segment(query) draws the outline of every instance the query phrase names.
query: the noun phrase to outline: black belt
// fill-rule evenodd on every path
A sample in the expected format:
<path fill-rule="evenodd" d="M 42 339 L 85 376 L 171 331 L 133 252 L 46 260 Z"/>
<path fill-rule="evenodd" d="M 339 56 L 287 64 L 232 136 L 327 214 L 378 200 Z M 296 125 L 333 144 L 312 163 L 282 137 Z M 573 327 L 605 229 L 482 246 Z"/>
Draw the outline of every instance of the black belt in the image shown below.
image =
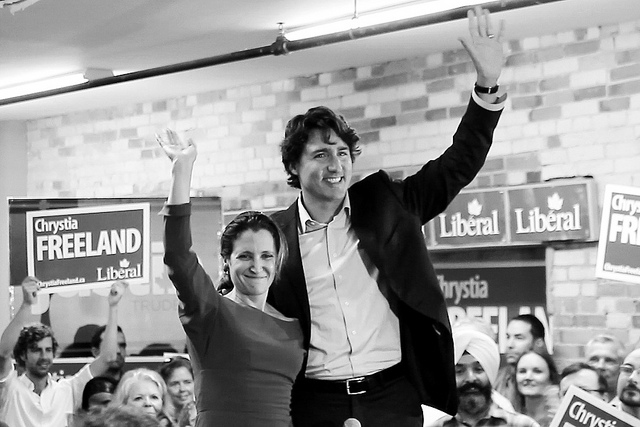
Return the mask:
<path fill-rule="evenodd" d="M 400 363 L 396 365 L 369 375 L 351 378 L 344 380 L 323 380 L 304 378 L 300 384 L 304 389 L 322 392 L 332 392 L 350 395 L 358 395 L 363 394 L 377 387 L 383 386 L 388 382 L 404 376 L 404 370 Z"/>

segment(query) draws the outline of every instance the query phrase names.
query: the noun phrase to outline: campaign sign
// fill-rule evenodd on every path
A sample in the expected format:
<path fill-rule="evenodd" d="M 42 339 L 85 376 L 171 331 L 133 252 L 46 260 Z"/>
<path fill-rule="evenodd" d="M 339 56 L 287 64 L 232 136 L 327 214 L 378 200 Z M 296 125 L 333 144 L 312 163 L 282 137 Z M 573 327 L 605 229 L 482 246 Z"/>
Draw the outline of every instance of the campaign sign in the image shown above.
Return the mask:
<path fill-rule="evenodd" d="M 589 240 L 592 235 L 593 225 L 590 220 L 590 211 L 593 187 L 593 182 L 585 182 L 578 184 L 571 183 L 567 184 L 552 183 L 545 186 L 525 186 L 508 190 L 508 196 L 510 211 L 510 233 L 513 242 L 530 242 L 576 240 Z"/>
<path fill-rule="evenodd" d="M 636 283 L 640 283 L 640 188 L 608 185 L 605 190 L 603 205 L 601 224 L 596 266 L 596 277 Z"/>
<path fill-rule="evenodd" d="M 640 426 L 640 420 L 601 400 L 581 389 L 574 386 L 570 386 L 559 407 L 549 427 L 636 427 Z"/>
<path fill-rule="evenodd" d="M 461 193 L 454 199 L 444 212 L 439 215 L 433 222 L 434 232 L 434 241 L 436 245 L 458 245 L 471 244 L 476 245 L 491 244 L 495 245 L 506 241 L 505 204 L 505 191 L 473 191 Z"/>
<path fill-rule="evenodd" d="M 149 282 L 149 203 L 99 206 L 26 212 L 28 274 L 41 280 L 43 292 L 50 293 L 110 286 L 115 280 L 124 280 L 131 284 Z"/>
<path fill-rule="evenodd" d="M 509 320 L 520 314 L 533 314 L 542 322 L 546 332 L 546 340 L 549 351 L 553 352 L 553 347 L 550 317 L 546 311 L 546 271 L 544 265 L 512 265 L 514 266 L 465 263 L 467 264 L 453 268 L 436 265 L 436 273 L 447 307 L 450 320 L 453 325 L 467 317 L 483 318 L 492 328 L 495 333 L 501 354 L 505 352 L 507 344 L 506 330 Z"/>

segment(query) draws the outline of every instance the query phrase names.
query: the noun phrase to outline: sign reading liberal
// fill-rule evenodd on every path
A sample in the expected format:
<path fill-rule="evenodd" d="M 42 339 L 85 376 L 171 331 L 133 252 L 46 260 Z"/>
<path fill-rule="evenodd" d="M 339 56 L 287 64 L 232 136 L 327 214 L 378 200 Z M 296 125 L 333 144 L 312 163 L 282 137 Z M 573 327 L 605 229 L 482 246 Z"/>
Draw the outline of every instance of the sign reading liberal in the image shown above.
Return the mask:
<path fill-rule="evenodd" d="M 563 184 L 557 183 L 547 186 L 525 186 L 508 190 L 508 196 L 510 208 L 510 234 L 513 242 L 531 242 L 573 240 L 588 240 L 591 235 L 591 227 L 589 211 L 590 205 L 589 200 L 592 187 L 585 182 L 581 184 Z"/>
<path fill-rule="evenodd" d="M 27 212 L 27 250 L 28 274 L 41 280 L 43 292 L 52 293 L 75 290 L 110 286 L 115 280 L 125 280 L 131 284 L 144 283 L 149 282 L 149 203 L 144 203 L 60 209 Z"/>
<path fill-rule="evenodd" d="M 640 188 L 608 185 L 605 190 L 603 205 L 601 224 L 596 266 L 596 277 L 636 283 L 640 283 Z"/>
<path fill-rule="evenodd" d="M 631 427 L 640 425 L 640 420 L 601 400 L 574 385 L 570 386 L 559 407 L 549 427 Z"/>

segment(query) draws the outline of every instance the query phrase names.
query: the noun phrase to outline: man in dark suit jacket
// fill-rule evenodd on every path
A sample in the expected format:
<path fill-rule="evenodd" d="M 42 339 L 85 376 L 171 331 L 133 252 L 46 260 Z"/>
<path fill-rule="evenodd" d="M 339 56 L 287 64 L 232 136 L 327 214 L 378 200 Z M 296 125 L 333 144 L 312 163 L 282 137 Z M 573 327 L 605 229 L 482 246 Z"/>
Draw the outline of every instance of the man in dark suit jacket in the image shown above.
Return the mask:
<path fill-rule="evenodd" d="M 271 287 L 269 302 L 285 315 L 300 319 L 308 352 L 304 367 L 294 387 L 292 399 L 292 415 L 295 426 L 342 426 L 347 418 L 356 418 L 365 426 L 422 426 L 421 402 L 455 415 L 457 407 L 452 338 L 445 302 L 426 248 L 420 226 L 442 212 L 463 187 L 473 180 L 485 161 L 506 95 L 499 97 L 497 83 L 503 61 L 501 40 L 502 26 L 495 37 L 488 12 L 477 8 L 469 13 L 470 39 L 461 40 L 471 57 L 477 72 L 476 87 L 451 145 L 438 159 L 429 162 L 417 173 L 401 181 L 392 180 L 383 170 L 371 175 L 349 187 L 353 162 L 359 153 L 358 136 L 342 117 L 325 107 L 313 108 L 289 121 L 281 148 L 289 184 L 302 190 L 299 199 L 287 209 L 272 215 L 286 235 L 290 253 L 277 282 Z"/>

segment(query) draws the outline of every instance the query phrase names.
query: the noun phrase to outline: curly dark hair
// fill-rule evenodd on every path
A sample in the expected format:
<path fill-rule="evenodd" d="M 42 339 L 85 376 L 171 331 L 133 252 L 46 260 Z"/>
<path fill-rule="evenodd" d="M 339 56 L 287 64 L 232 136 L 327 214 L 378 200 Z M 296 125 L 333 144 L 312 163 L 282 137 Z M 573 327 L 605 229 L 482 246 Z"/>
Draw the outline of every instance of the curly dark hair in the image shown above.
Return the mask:
<path fill-rule="evenodd" d="M 23 357 L 26 357 L 26 354 L 29 349 L 35 350 L 37 349 L 36 344 L 40 341 L 48 337 L 51 337 L 54 356 L 57 352 L 58 344 L 53 334 L 53 332 L 49 326 L 42 324 L 32 324 L 34 325 L 25 326 L 21 331 L 13 350 L 13 356 L 18 366 L 24 368 L 25 364 Z"/>
<path fill-rule="evenodd" d="M 361 150 L 358 143 L 360 139 L 356 132 L 346 121 L 342 115 L 337 114 L 327 107 L 319 106 L 310 109 L 303 115 L 297 115 L 290 120 L 287 125 L 285 131 L 285 136 L 280 146 L 283 165 L 288 175 L 287 181 L 290 186 L 299 189 L 301 188 L 298 176 L 292 173 L 292 169 L 299 161 L 309 137 L 311 131 L 317 129 L 321 131 L 325 142 L 329 140 L 331 130 L 333 130 L 337 136 L 345 142 L 349 148 L 352 163 L 361 152 Z"/>
<path fill-rule="evenodd" d="M 246 211 L 235 217 L 225 228 L 220 239 L 220 243 L 221 247 L 220 254 L 224 262 L 223 273 L 217 288 L 220 293 L 225 294 L 232 290 L 234 287 L 230 277 L 227 262 L 232 254 L 235 242 L 242 233 L 248 230 L 256 232 L 260 230 L 265 230 L 269 232 L 274 240 L 276 252 L 275 275 L 278 276 L 288 252 L 286 240 L 283 233 L 273 220 L 263 213 L 255 211 Z"/>

